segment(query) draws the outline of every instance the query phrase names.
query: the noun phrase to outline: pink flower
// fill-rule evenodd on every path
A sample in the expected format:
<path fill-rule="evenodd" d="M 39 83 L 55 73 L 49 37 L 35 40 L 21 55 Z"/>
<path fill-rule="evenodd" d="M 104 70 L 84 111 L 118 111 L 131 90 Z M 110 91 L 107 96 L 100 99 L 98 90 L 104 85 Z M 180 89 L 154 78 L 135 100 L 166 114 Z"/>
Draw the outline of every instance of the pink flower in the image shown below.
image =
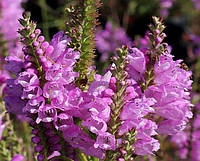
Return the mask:
<path fill-rule="evenodd" d="M 115 150 L 116 147 L 115 142 L 115 136 L 110 134 L 111 133 L 105 132 L 101 132 L 97 137 L 97 139 L 94 145 L 95 148 L 99 148 L 103 149 L 108 150 L 110 149 Z"/>
<path fill-rule="evenodd" d="M 22 154 L 18 154 L 14 156 L 11 161 L 23 161 L 24 160 L 24 156 Z"/>
<path fill-rule="evenodd" d="M 157 142 L 159 141 L 152 138 L 144 140 L 137 140 L 133 145 L 133 146 L 135 149 L 134 153 L 138 155 L 142 155 L 142 156 L 150 154 L 153 154 L 152 151 L 158 151 L 160 147 L 160 144 Z"/>

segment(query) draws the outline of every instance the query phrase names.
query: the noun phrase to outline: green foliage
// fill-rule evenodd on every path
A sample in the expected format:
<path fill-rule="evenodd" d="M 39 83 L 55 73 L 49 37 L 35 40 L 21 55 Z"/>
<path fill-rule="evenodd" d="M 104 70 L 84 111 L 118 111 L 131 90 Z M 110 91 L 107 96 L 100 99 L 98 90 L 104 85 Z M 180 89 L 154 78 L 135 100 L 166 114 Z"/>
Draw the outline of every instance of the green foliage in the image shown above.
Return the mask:
<path fill-rule="evenodd" d="M 76 1 L 69 1 L 70 7 L 69 5 L 66 9 L 67 20 L 66 25 L 66 33 L 69 38 L 71 38 L 71 40 L 68 44 L 69 47 L 74 49 L 80 52 L 80 58 L 76 65 L 75 64 L 74 70 L 80 74 L 79 79 L 76 81 L 77 85 L 83 89 L 87 88 L 89 82 L 93 81 L 93 75 L 95 74 L 94 70 L 90 69 L 90 68 L 93 63 L 94 54 L 95 42 L 95 37 L 94 35 L 96 27 L 98 24 L 97 19 L 98 15 L 98 11 L 97 10 L 101 5 L 100 0 L 78 0 Z"/>
<path fill-rule="evenodd" d="M 4 114 L 3 121 L 6 126 L 3 132 L 2 136 L 2 140 L 0 140 L 0 160 L 3 161 L 10 161 L 14 155 L 19 154 L 19 153 L 25 156 L 26 156 L 26 152 L 24 150 L 23 142 L 22 138 L 19 138 L 16 134 L 16 132 L 13 125 L 13 121 L 10 118 L 9 114 L 7 113 L 5 114 Z M 4 105 L 1 101 L 0 108 L 0 112 L 1 116 L 2 114 L 6 112 L 6 110 Z"/>
<path fill-rule="evenodd" d="M 6 48 L 7 40 L 6 42 L 3 38 L 3 34 L 0 33 L 0 49 L 1 53 L 0 51 L 0 56 L 7 56 L 7 46 Z"/>

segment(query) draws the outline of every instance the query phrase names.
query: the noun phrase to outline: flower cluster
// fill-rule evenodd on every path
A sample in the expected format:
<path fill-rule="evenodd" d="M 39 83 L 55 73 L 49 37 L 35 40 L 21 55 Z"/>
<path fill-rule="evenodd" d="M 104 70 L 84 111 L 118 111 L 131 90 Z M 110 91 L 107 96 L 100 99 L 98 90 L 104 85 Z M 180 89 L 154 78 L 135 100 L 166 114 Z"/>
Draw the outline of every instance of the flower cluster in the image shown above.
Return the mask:
<path fill-rule="evenodd" d="M 194 117 L 191 121 L 190 127 L 189 125 L 186 129 L 187 130 L 178 133 L 171 138 L 171 141 L 176 144 L 178 148 L 178 152 L 179 156 L 181 159 L 185 159 L 189 158 L 193 161 L 199 161 L 200 159 L 200 153 L 198 149 L 200 148 L 200 130 L 199 132 L 200 126 L 200 115 L 198 111 L 199 111 L 199 104 L 196 104 L 194 108 L 195 112 L 194 113 Z"/>
<path fill-rule="evenodd" d="M 18 19 L 21 17 L 23 10 L 21 7 L 21 3 L 25 1 L 19 0 L 14 1 L 12 0 L 2 0 L 0 3 L 0 10 L 1 8 L 0 16 L 1 14 L 0 21 L 0 41 L 1 43 L 0 48 L 1 52 L 0 57 L 1 61 L 0 70 L 0 80 L 1 92 L 0 92 L 2 95 L 2 90 L 4 89 L 6 81 L 6 79 L 10 78 L 10 74 L 9 73 L 5 68 L 5 59 L 4 61 L 5 55 L 11 55 L 17 57 L 22 57 L 23 53 L 22 50 L 22 46 L 19 41 L 18 38 L 19 34 L 17 32 L 18 28 L 20 28 L 20 24 L 18 23 Z"/>
<path fill-rule="evenodd" d="M 136 48 L 130 48 L 128 53 L 127 56 L 127 64 L 126 69 L 128 74 L 128 78 L 130 78 L 125 81 L 132 82 L 127 86 L 126 91 L 127 95 L 125 97 L 126 103 L 124 106 L 120 115 L 120 120 L 122 120 L 122 125 L 119 130 L 120 135 L 127 133 L 135 128 L 136 134 L 134 137 L 136 141 L 134 142 L 133 146 L 135 150 L 133 151 L 138 155 L 145 155 L 152 154 L 153 151 L 157 151 L 159 149 L 159 145 L 158 140 L 155 139 L 151 136 L 157 135 L 157 126 L 155 122 L 149 119 L 145 118 L 148 114 L 153 113 L 154 113 L 154 109 L 153 106 L 155 105 L 156 101 L 154 98 L 150 97 L 146 97 L 144 93 L 143 93 L 139 83 L 138 82 L 143 79 L 144 81 L 143 75 L 146 70 L 147 64 L 146 60 L 145 55 L 143 52 Z"/>
<path fill-rule="evenodd" d="M 153 137 L 159 133 L 170 135 L 182 130 L 185 124 L 192 115 L 188 107 L 191 106 L 189 99 L 189 92 L 192 81 L 190 80 L 191 72 L 185 70 L 181 68 L 180 61 L 174 61 L 172 56 L 167 52 L 166 47 L 162 42 L 166 35 L 162 32 L 164 27 L 158 18 L 154 18 L 155 25 L 151 26 L 152 32 L 148 34 L 148 38 L 152 41 L 152 49 L 141 50 L 124 46 L 116 51 L 116 56 L 113 57 L 113 62 L 103 76 L 95 73 L 94 81 L 90 83 L 88 88 L 81 89 L 76 83 L 80 73 L 74 71 L 74 67 L 79 61 L 81 53 L 67 46 L 67 44 L 70 40 L 63 31 L 56 33 L 49 44 L 45 39 L 40 30 L 36 28 L 36 24 L 30 20 L 30 14 L 24 13 L 23 18 L 19 20 L 23 27 L 19 32 L 21 35 L 21 40 L 23 44 L 24 60 L 19 59 L 13 56 L 7 57 L 8 64 L 7 68 L 16 75 L 16 79 L 8 79 L 4 99 L 8 112 L 16 114 L 26 114 L 30 119 L 30 124 L 33 128 L 32 132 L 33 136 L 31 140 L 35 145 L 34 149 L 37 154 L 38 161 L 65 158 L 75 159 L 77 154 L 74 148 L 77 148 L 86 155 L 96 157 L 102 160 L 120 160 L 120 161 L 132 159 L 134 155 L 140 155 L 142 156 L 152 154 L 159 149 L 159 141 Z M 157 124 L 157 118 L 162 121 Z"/>
<path fill-rule="evenodd" d="M 1 25 L 0 31 L 2 35 L 3 33 L 3 39 L 8 42 L 7 46 L 9 55 L 22 56 L 22 50 L 21 52 L 22 47 L 18 40 L 18 39 L 19 33 L 18 35 L 17 31 L 20 27 L 20 25 L 18 22 L 18 20 L 21 16 L 23 12 L 21 5 L 22 2 L 25 2 L 25 0 L 15 0 L 17 1 L 9 0 L 2 0 L 0 3 L 1 10 L 0 27 Z"/>
<path fill-rule="evenodd" d="M 172 56 L 168 54 L 159 57 L 159 62 L 156 63 L 154 67 L 154 72 L 156 76 L 154 80 L 155 85 L 150 86 L 145 92 L 146 96 L 150 96 L 156 99 L 155 110 L 156 114 L 157 114 L 163 117 L 164 119 L 163 121 L 159 123 L 159 133 L 172 135 L 180 130 L 183 130 L 184 127 L 189 118 L 192 118 L 192 113 L 189 109 L 188 107 L 192 106 L 189 100 L 190 99 L 189 95 L 190 95 L 189 91 L 191 88 L 192 81 L 190 80 L 191 72 L 185 70 L 181 68 L 180 62 L 182 62 L 180 60 L 174 61 L 172 60 Z"/>

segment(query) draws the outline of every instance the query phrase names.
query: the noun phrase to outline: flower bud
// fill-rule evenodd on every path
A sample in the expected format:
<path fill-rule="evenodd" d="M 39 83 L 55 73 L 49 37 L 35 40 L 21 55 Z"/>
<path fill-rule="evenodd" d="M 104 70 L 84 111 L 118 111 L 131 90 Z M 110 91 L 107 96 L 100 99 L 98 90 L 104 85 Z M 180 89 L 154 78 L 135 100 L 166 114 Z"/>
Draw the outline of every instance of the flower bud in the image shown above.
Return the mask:
<path fill-rule="evenodd" d="M 14 156 L 11 161 L 23 161 L 24 160 L 24 156 L 22 154 L 18 154 Z"/>
<path fill-rule="evenodd" d="M 39 42 L 38 41 L 34 41 L 33 44 L 34 47 L 38 47 L 39 46 Z"/>
<path fill-rule="evenodd" d="M 43 63 L 43 68 L 45 71 L 50 68 L 51 68 L 52 64 L 51 61 L 47 60 L 44 62 Z"/>
<path fill-rule="evenodd" d="M 41 34 L 41 30 L 40 29 L 36 29 L 35 32 L 36 36 L 37 35 Z"/>
<path fill-rule="evenodd" d="M 46 50 L 45 53 L 45 55 L 50 55 L 54 50 L 53 46 L 49 45 Z"/>
<path fill-rule="evenodd" d="M 41 48 L 44 50 L 46 50 L 49 45 L 50 44 L 46 41 L 42 43 Z"/>
<path fill-rule="evenodd" d="M 119 158 L 118 161 L 126 161 L 122 158 Z"/>
<path fill-rule="evenodd" d="M 45 56 L 41 56 L 40 59 L 41 62 L 43 63 L 47 61 L 46 57 Z"/>
<path fill-rule="evenodd" d="M 34 144 L 38 144 L 40 142 L 40 138 L 37 136 L 35 136 L 31 138 L 31 140 Z"/>
<path fill-rule="evenodd" d="M 160 37 L 156 37 L 156 39 L 155 40 L 157 44 L 161 43 L 163 39 Z"/>
<path fill-rule="evenodd" d="M 43 50 L 41 49 L 37 49 L 36 52 L 37 55 L 43 55 Z"/>
<path fill-rule="evenodd" d="M 37 135 L 38 133 L 38 129 L 32 129 L 32 134 Z"/>
<path fill-rule="evenodd" d="M 44 155 L 43 154 L 39 154 L 37 157 L 37 160 L 39 161 L 43 161 L 44 159 Z"/>
<path fill-rule="evenodd" d="M 30 30 L 32 28 L 30 26 L 26 26 L 26 30 Z"/>
<path fill-rule="evenodd" d="M 154 33 L 158 35 L 160 32 L 157 28 L 154 32 L 156 32 Z"/>
<path fill-rule="evenodd" d="M 36 36 L 33 32 L 30 36 L 31 39 L 35 38 L 35 36 Z"/>
<path fill-rule="evenodd" d="M 36 152 L 41 152 L 43 150 L 43 146 L 39 144 L 37 145 L 36 145 L 34 149 L 35 149 Z"/>
<path fill-rule="evenodd" d="M 40 36 L 39 35 L 38 40 L 41 44 L 44 40 L 45 39 L 44 36 Z"/>

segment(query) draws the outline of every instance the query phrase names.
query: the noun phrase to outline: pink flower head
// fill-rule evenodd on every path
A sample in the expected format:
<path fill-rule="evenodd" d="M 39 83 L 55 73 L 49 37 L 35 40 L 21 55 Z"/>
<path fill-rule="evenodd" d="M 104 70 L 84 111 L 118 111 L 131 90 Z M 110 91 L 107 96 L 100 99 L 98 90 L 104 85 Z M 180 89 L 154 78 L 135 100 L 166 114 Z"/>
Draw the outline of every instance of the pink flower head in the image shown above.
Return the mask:
<path fill-rule="evenodd" d="M 149 136 L 157 135 L 157 132 L 155 131 L 157 128 L 157 127 L 156 123 L 150 120 L 146 119 L 142 119 L 142 121 L 141 121 L 136 129 L 137 131 L 137 133 L 135 137 L 141 139 L 145 139 L 151 137 Z"/>
<path fill-rule="evenodd" d="M 94 145 L 95 148 L 99 148 L 107 150 L 111 150 L 109 149 L 115 150 L 116 147 L 115 142 L 115 136 L 110 134 L 111 133 L 106 132 L 103 132 L 99 133 L 99 134 L 96 141 Z"/>
<path fill-rule="evenodd" d="M 107 129 L 107 125 L 105 121 L 95 116 L 91 116 L 91 117 L 86 120 L 87 121 L 82 122 L 82 126 L 84 126 L 88 127 L 89 130 L 94 133 L 98 134 L 100 132 L 105 132 Z"/>
<path fill-rule="evenodd" d="M 25 98 L 29 99 L 33 99 L 38 97 L 42 95 L 42 89 L 38 86 L 27 86 L 29 87 L 24 88 L 23 93 L 21 97 L 23 99 L 27 99 Z"/>
<path fill-rule="evenodd" d="M 136 48 L 130 48 L 129 52 L 127 56 L 127 60 L 128 60 L 131 67 L 133 67 L 133 69 L 136 69 L 134 70 L 142 74 L 146 69 L 146 62 L 145 57 L 143 52 Z"/>
<path fill-rule="evenodd" d="M 62 92 L 64 89 L 63 85 L 61 83 L 53 82 L 49 82 L 45 83 L 43 90 L 43 96 L 47 98 L 55 98 L 62 95 Z"/>
<path fill-rule="evenodd" d="M 154 110 L 151 106 L 155 104 L 155 99 L 151 98 L 147 98 L 143 97 L 143 99 L 137 98 L 130 102 L 126 104 L 122 111 L 121 115 L 120 116 L 121 119 L 124 120 L 130 120 L 138 118 L 140 118 L 146 115 L 150 112 L 154 112 Z"/>
<path fill-rule="evenodd" d="M 23 161 L 24 160 L 24 156 L 22 154 L 18 154 L 14 156 L 11 161 Z"/>
<path fill-rule="evenodd" d="M 27 103 L 25 107 L 23 109 L 24 112 L 35 113 L 37 113 L 39 108 L 42 108 L 45 104 L 45 99 L 41 96 L 39 97 L 38 97 L 34 99 L 30 99 Z"/>
<path fill-rule="evenodd" d="M 95 96 L 101 95 L 103 91 L 107 89 L 109 86 L 110 81 L 112 74 L 109 70 L 104 76 L 96 77 L 99 76 L 100 75 L 96 75 L 95 79 L 96 78 L 96 79 L 97 80 L 93 81 L 88 90 L 89 93 Z"/>
<path fill-rule="evenodd" d="M 173 120 L 166 120 L 162 121 L 162 122 L 158 124 L 158 132 L 161 134 L 173 135 L 180 131 L 181 131 L 185 128 L 186 124 L 186 122 L 185 121 Z"/>
<path fill-rule="evenodd" d="M 32 72 L 28 72 L 27 71 L 20 73 L 18 79 L 14 82 L 17 84 L 19 84 L 23 87 L 27 87 L 32 86 L 39 85 L 39 80 L 36 74 Z"/>
<path fill-rule="evenodd" d="M 158 151 L 160 147 L 160 145 L 158 141 L 159 140 L 152 139 L 154 138 L 148 138 L 150 139 L 138 140 L 133 144 L 133 146 L 135 149 L 134 153 L 138 155 L 142 155 L 142 156 L 150 154 L 154 154 L 151 152 L 156 151 Z"/>
<path fill-rule="evenodd" d="M 50 45 L 52 45 L 54 49 L 53 52 L 46 56 L 52 59 L 54 61 L 56 61 L 59 56 L 64 52 L 67 46 L 67 42 L 69 41 L 64 33 L 64 31 L 61 31 L 59 32 L 53 36 L 53 38 L 50 43 Z"/>
<path fill-rule="evenodd" d="M 67 128 L 67 127 L 72 125 L 73 123 L 73 118 L 69 115 L 65 113 L 62 113 L 58 115 L 57 118 L 54 123 L 56 129 L 61 130 L 63 130 Z"/>
<path fill-rule="evenodd" d="M 38 114 L 38 119 L 37 117 L 36 122 L 38 125 L 41 121 L 46 122 L 50 122 L 54 120 L 56 120 L 57 116 L 57 112 L 55 108 L 56 107 L 54 107 L 50 105 L 46 105 L 44 106 L 40 108 L 39 107 Z"/>

